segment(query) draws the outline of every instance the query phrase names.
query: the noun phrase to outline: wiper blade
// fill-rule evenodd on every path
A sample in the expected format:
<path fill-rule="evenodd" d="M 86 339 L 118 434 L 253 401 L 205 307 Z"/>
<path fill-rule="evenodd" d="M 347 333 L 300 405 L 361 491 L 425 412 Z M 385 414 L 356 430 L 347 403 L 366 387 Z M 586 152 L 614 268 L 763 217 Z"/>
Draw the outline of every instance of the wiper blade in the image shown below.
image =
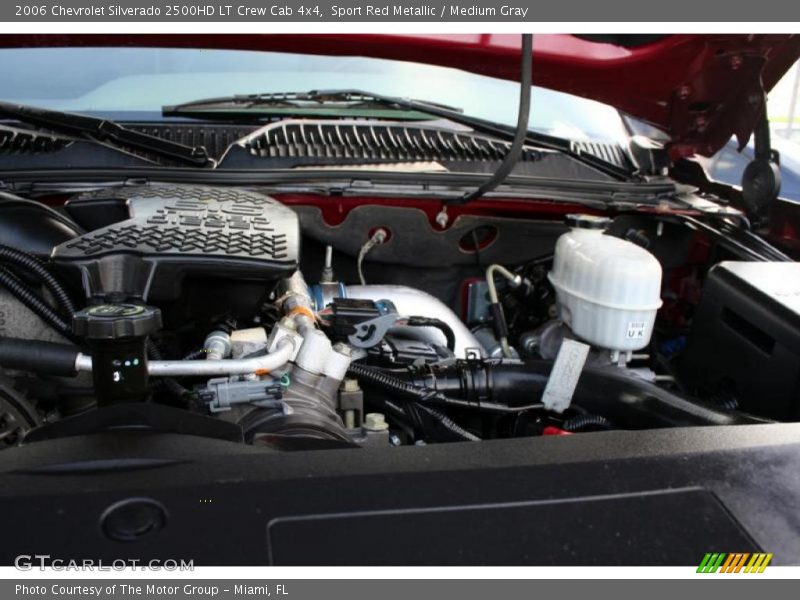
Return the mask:
<path fill-rule="evenodd" d="M 384 107 L 390 107 L 393 103 L 385 101 L 384 97 L 375 94 L 353 90 L 314 90 L 306 92 L 289 92 L 242 94 L 196 100 L 162 108 L 162 115 L 167 116 L 183 116 L 193 111 L 216 109 L 236 109 L 247 110 L 261 107 L 280 108 L 309 108 L 336 105 L 340 108 L 355 109 L 378 105 Z M 422 106 L 436 108 L 462 114 L 464 109 L 443 104 L 419 100 L 407 100 Z"/>
<path fill-rule="evenodd" d="M 277 93 L 244 95 L 202 100 L 171 106 L 167 106 L 162 109 L 163 116 L 189 116 L 195 111 L 227 107 L 228 116 L 238 105 L 245 114 L 248 109 L 266 105 L 271 106 L 291 106 L 292 102 L 359 102 L 423 113 L 469 127 L 475 131 L 509 141 L 515 137 L 515 128 L 491 121 L 466 115 L 458 109 L 428 101 L 389 96 L 353 89 L 317 90 L 300 93 Z M 572 141 L 528 130 L 524 143 L 545 149 L 556 150 L 617 179 L 629 179 L 632 173 L 628 170 L 594 155 L 575 149 Z"/>
<path fill-rule="evenodd" d="M 38 127 L 73 136 L 86 140 L 115 147 L 135 149 L 195 166 L 214 166 L 215 162 L 208 154 L 204 146 L 189 146 L 163 139 L 133 130 L 113 121 L 84 115 L 4 102 L 0 102 L 0 117 L 6 117 Z"/>

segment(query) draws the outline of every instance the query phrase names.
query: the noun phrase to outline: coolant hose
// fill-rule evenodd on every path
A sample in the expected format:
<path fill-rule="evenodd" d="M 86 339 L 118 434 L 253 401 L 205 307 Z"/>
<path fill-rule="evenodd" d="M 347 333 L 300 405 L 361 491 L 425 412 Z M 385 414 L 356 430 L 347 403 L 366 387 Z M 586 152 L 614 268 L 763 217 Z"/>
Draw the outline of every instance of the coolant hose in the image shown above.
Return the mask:
<path fill-rule="evenodd" d="M 0 262 L 12 264 L 24 269 L 36 275 L 52 294 L 59 306 L 64 310 L 66 314 L 72 317 L 75 312 L 75 307 L 69 295 L 66 290 L 60 283 L 46 268 L 37 258 L 19 250 L 0 244 Z"/>
<path fill-rule="evenodd" d="M 38 372 L 51 375 L 72 376 L 76 374 L 76 363 L 79 352 L 78 348 L 67 344 L 60 344 L 51 342 L 4 337 L 0 337 L 0 367 L 29 372 Z"/>

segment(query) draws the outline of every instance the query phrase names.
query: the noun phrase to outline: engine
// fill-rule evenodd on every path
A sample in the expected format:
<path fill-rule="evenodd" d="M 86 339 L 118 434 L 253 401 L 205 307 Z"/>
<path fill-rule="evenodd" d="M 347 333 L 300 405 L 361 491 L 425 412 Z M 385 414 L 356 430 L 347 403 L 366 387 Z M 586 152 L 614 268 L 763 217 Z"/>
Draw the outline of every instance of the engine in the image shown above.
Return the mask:
<path fill-rule="evenodd" d="M 489 263 L 481 276 L 462 281 L 462 316 L 433 294 L 413 286 L 392 284 L 356 285 L 337 279 L 328 244 L 318 278 L 305 277 L 301 267 L 301 224 L 296 211 L 260 193 L 230 188 L 155 185 L 96 191 L 71 197 L 65 209 L 77 224 L 55 219 L 51 210 L 21 204 L 27 219 L 6 227 L 29 228 L 14 246 L 3 246 L 1 306 L 6 321 L 0 340 L 3 400 L 14 434 L 5 436 L 8 444 L 120 428 L 145 428 L 223 438 L 278 450 L 384 446 L 575 433 L 589 431 L 755 422 L 759 419 L 684 395 L 673 374 L 661 372 L 648 355 L 661 301 L 662 267 L 654 255 L 637 243 L 608 234 L 609 219 L 572 214 L 550 257 L 513 267 Z M 359 274 L 366 253 L 387 240 L 390 233 L 379 228 L 368 235 L 356 258 Z"/>

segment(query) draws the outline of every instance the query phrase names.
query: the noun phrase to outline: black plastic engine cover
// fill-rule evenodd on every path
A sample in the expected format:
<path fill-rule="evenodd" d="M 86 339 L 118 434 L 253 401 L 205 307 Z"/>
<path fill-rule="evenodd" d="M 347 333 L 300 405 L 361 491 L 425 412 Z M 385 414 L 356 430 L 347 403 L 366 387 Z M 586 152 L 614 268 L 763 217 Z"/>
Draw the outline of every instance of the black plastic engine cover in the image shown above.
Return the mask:
<path fill-rule="evenodd" d="M 710 270 L 704 287 L 702 299 L 695 312 L 686 350 L 679 358 L 676 365 L 683 380 L 696 393 L 713 396 L 722 401 L 735 400 L 742 410 L 780 420 L 800 420 L 800 295 L 800 264 L 792 262 L 743 262 L 729 261 L 720 263 Z"/>
<path fill-rule="evenodd" d="M 106 207 L 126 208 L 128 218 L 102 227 L 55 247 L 52 257 L 60 266 L 79 268 L 87 297 L 114 298 L 140 298 L 144 300 L 168 300 L 178 298 L 185 276 L 223 277 L 229 280 L 261 280 L 268 282 L 290 275 L 297 267 L 299 259 L 299 223 L 294 211 L 263 195 L 239 189 L 180 185 L 154 185 L 123 188 L 78 196 L 69 202 L 71 211 L 84 203 L 96 209 Z"/>

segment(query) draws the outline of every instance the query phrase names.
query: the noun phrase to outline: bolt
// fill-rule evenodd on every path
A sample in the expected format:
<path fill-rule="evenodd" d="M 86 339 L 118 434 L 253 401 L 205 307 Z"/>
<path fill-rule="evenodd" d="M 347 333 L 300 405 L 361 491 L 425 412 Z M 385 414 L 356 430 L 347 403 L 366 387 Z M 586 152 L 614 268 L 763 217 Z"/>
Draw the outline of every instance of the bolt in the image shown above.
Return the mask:
<path fill-rule="evenodd" d="M 343 381 L 342 386 L 344 392 L 356 392 L 360 391 L 358 380 L 353 378 L 348 378 Z"/>
<path fill-rule="evenodd" d="M 705 116 L 697 116 L 694 121 L 695 128 L 700 132 L 704 131 L 707 125 L 707 120 Z"/>
<path fill-rule="evenodd" d="M 528 354 L 533 354 L 539 346 L 539 339 L 534 336 L 527 338 L 523 343 L 523 350 Z"/>
<path fill-rule="evenodd" d="M 383 431 L 388 430 L 389 426 L 385 419 L 384 413 L 367 413 L 364 420 L 364 429 L 371 431 Z"/>
<path fill-rule="evenodd" d="M 688 99 L 690 97 L 691 93 L 691 88 L 687 85 L 682 85 L 678 90 L 677 94 L 679 98 L 679 99 L 684 100 Z"/>
<path fill-rule="evenodd" d="M 730 66 L 732 70 L 738 70 L 742 66 L 743 62 L 743 58 L 739 55 L 734 55 L 730 57 Z"/>

